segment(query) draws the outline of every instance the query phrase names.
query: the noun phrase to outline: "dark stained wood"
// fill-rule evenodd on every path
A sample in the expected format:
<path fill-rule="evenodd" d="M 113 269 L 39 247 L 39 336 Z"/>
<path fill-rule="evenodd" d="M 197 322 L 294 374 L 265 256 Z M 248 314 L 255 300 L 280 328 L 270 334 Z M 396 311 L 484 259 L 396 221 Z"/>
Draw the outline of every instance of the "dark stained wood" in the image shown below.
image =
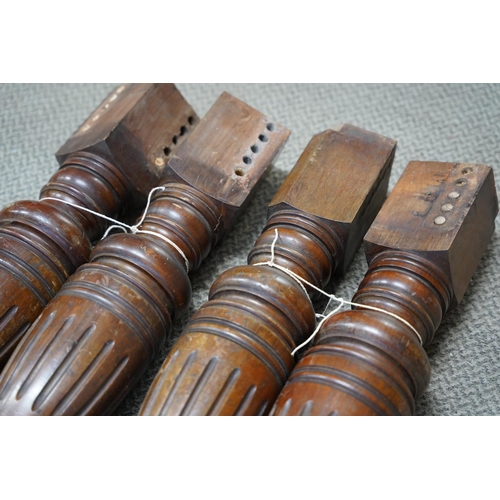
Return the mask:
<path fill-rule="evenodd" d="M 423 347 L 414 331 L 400 320 L 381 312 L 357 308 L 334 315 L 325 322 L 318 335 L 318 341 L 297 364 L 273 409 L 274 415 L 410 415 L 414 413 L 416 399 L 426 390 L 430 376 L 430 364 L 424 348 L 431 340 L 448 308 L 458 305 L 494 231 L 494 219 L 498 212 L 498 202 L 492 170 L 485 165 L 428 162 L 410 162 L 406 169 L 365 237 L 365 245 L 369 266 L 366 275 L 353 299 L 357 303 L 376 307 L 395 314 L 410 323 L 422 337 Z"/>
<path fill-rule="evenodd" d="M 173 84 L 126 84 L 117 88 L 107 97 L 56 154 L 61 167 L 41 190 L 40 198 L 57 198 L 114 218 L 126 216 L 127 210 L 132 212 L 143 205 L 148 192 L 157 185 L 167 161 L 199 119 Z M 2 210 L 0 216 L 0 368 L 4 366 L 26 331 L 67 279 L 77 268 L 88 260 L 93 242 L 101 238 L 108 224 L 105 220 L 57 201 L 17 201 Z"/>
<path fill-rule="evenodd" d="M 141 415 L 260 415 L 268 412 L 294 365 L 291 351 L 311 333 L 315 325 L 315 313 L 308 293 L 291 277 L 279 269 L 253 265 L 269 261 L 276 228 L 279 235 L 274 251 L 275 263 L 289 269 L 322 288 L 338 268 L 342 271 L 383 202 L 396 145 L 395 141 L 346 124 L 338 131 L 326 131 L 314 137 L 271 202 L 267 225 L 249 255 L 247 266 L 239 266 L 223 273 L 211 287 L 209 299 L 193 316 L 159 372 L 142 406 Z M 343 185 L 354 185 L 342 190 Z"/>
<path fill-rule="evenodd" d="M 71 277 L 33 325 L 5 368 L 0 379 L 0 414 L 37 415 L 90 415 L 110 413 L 144 372 L 167 338 L 173 321 L 188 306 L 191 296 L 191 287 L 184 260 L 174 247 L 156 235 L 138 233 L 113 235 L 101 241 L 92 252 L 90 262 L 84 265 Z M 179 247 L 187 258 L 190 270 L 196 269 L 216 243 L 230 227 L 239 211 L 246 203 L 271 162 L 287 140 L 289 131 L 229 94 L 223 94 L 213 106 L 171 160 L 161 180 L 164 190 L 155 195 L 141 230 L 153 232 L 169 239 Z M 268 138 L 256 153 L 250 150 L 264 132 Z M 200 149 L 192 144 L 200 141 L 204 147 Z M 242 159 L 247 155 L 252 159 L 247 163 Z"/>

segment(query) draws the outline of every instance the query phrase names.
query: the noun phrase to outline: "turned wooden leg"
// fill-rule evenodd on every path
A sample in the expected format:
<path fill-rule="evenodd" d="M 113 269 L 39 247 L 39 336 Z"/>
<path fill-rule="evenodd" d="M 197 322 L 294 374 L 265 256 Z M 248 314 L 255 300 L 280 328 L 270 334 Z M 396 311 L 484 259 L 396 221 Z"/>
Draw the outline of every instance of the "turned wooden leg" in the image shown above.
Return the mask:
<path fill-rule="evenodd" d="M 0 379 L 0 414 L 35 415 L 90 415 L 110 413 L 144 372 L 170 333 L 172 321 L 189 305 L 192 291 L 187 272 L 198 267 L 211 249 L 230 228 L 236 215 L 245 205 L 261 178 L 288 138 L 289 131 L 227 93 L 221 96 L 170 160 L 160 183 L 164 190 L 155 195 L 138 234 L 115 234 L 101 241 L 94 249 L 89 263 L 82 266 L 61 289 L 28 332 L 4 370 Z"/>
<path fill-rule="evenodd" d="M 4 366 L 25 333 L 67 279 L 77 268 L 88 260 L 93 243 L 101 238 L 108 224 L 106 220 L 67 204 L 73 204 L 113 218 L 121 217 L 127 209 L 132 211 L 143 205 L 148 192 L 157 185 L 167 161 L 197 122 L 197 116 L 173 84 L 129 84 L 120 86 L 109 95 L 60 149 L 56 155 L 61 167 L 41 190 L 40 201 L 18 201 L 4 208 L 0 213 L 0 367 Z"/>
<path fill-rule="evenodd" d="M 383 202 L 396 146 L 395 141 L 350 125 L 344 125 L 339 131 L 329 130 L 314 136 L 271 203 L 266 227 L 249 254 L 248 265 L 226 271 L 213 283 L 208 301 L 193 316 L 159 372 L 142 406 L 141 415 L 258 415 L 267 413 L 295 364 L 291 352 L 312 333 L 315 325 L 315 315 L 311 300 L 315 291 L 306 289 L 281 269 L 262 265 L 270 260 L 273 247 L 273 263 L 292 271 L 317 287 L 324 287 L 334 272 L 343 272 L 350 262 L 365 232 Z"/>
<path fill-rule="evenodd" d="M 365 237 L 365 245 L 369 266 L 366 275 L 353 299 L 356 303 L 376 307 L 395 314 L 396 318 L 382 312 L 358 308 L 334 315 L 325 322 L 318 335 L 317 343 L 297 364 L 273 409 L 274 415 L 410 415 L 414 413 L 416 400 L 426 389 L 430 376 L 430 364 L 424 348 L 431 340 L 445 313 L 459 303 L 494 231 L 494 219 L 499 210 L 492 169 L 483 165 L 411 161 Z"/>

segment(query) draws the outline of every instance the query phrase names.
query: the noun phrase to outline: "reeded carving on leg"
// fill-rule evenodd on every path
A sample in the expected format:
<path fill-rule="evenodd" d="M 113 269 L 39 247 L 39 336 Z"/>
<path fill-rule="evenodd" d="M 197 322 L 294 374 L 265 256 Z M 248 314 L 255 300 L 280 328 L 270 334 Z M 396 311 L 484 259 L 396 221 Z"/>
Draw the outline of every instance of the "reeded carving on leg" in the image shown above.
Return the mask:
<path fill-rule="evenodd" d="M 459 302 L 493 232 L 498 205 L 491 168 L 485 166 L 427 162 L 411 162 L 365 237 L 370 266 L 352 302 L 382 309 L 396 315 L 404 321 L 381 312 L 357 308 L 334 315 L 325 322 L 318 335 L 318 341 L 297 364 L 273 409 L 274 415 L 413 415 L 415 408 L 415 400 L 426 390 L 430 377 L 430 364 L 424 348 L 432 339 L 446 311 Z M 419 338 L 403 321 L 408 322 L 418 332 Z"/>
<path fill-rule="evenodd" d="M 57 153 L 61 167 L 41 190 L 40 201 L 22 201 L 11 204 L 0 212 L 0 328 L 0 368 L 5 364 L 25 332 L 73 272 L 88 260 L 93 243 L 102 238 L 108 221 L 67 204 L 73 204 L 113 218 L 119 217 L 128 209 L 134 210 L 142 204 L 150 189 L 155 186 L 166 162 L 164 148 L 168 146 L 170 156 L 183 141 L 175 139 L 175 144 L 171 144 L 173 133 L 182 127 L 186 135 L 197 121 L 196 114 L 172 84 L 151 85 L 139 84 L 121 86 L 111 93 Z"/>
<path fill-rule="evenodd" d="M 319 287 L 325 286 L 338 267 L 342 269 L 350 260 L 365 231 L 381 206 L 395 149 L 394 141 L 346 124 L 340 131 L 327 131 L 314 137 L 272 201 L 266 226 L 249 255 L 247 266 L 241 266 L 225 272 L 215 281 L 210 291 L 209 300 L 193 316 L 159 372 L 142 406 L 141 415 L 258 415 L 267 414 L 293 368 L 294 362 L 291 353 L 315 328 L 315 312 L 310 298 L 316 293 L 313 289 L 307 290 L 282 270 L 262 265 L 270 261 L 291 271 Z M 357 183 L 350 192 L 340 188 L 345 178 Z M 336 194 L 333 199 L 325 197 L 330 193 Z M 316 199 L 318 192 L 326 195 Z"/>
<path fill-rule="evenodd" d="M 161 244 L 155 237 L 117 234 L 105 239 L 96 247 L 90 263 L 84 265 L 68 281 L 32 327 L 21 352 L 14 356 L 3 372 L 0 396 L 0 414 L 104 414 L 119 401 L 122 390 L 133 384 L 141 375 L 165 340 L 165 331 L 170 328 L 173 318 L 189 304 L 191 288 L 183 262 L 179 261 L 176 252 Z M 166 290 L 165 282 L 177 284 Z"/>
<path fill-rule="evenodd" d="M 155 382 L 143 404 L 142 413 L 163 415 L 174 414 L 261 414 L 268 411 L 268 407 L 285 382 L 294 362 L 290 353 L 296 340 L 301 338 L 301 333 L 314 327 L 315 316 L 311 303 L 300 287 L 293 279 L 279 271 L 265 267 L 241 266 L 228 271 L 221 275 L 212 286 L 209 299 L 193 316 L 159 373 L 158 377 L 163 383 Z M 231 363 L 226 362 L 229 355 Z"/>
<path fill-rule="evenodd" d="M 245 172 L 244 183 L 234 172 L 234 157 L 247 149 L 269 121 L 262 114 L 228 94 L 223 94 L 180 149 L 164 173 L 163 191 L 155 194 L 140 230 L 148 233 L 113 235 L 102 240 L 92 252 L 90 262 L 80 267 L 41 314 L 7 365 L 0 379 L 0 414 L 46 415 L 103 414 L 110 413 L 142 375 L 170 333 L 172 323 L 190 303 L 191 287 L 184 258 L 188 261 L 189 270 L 197 268 L 210 250 L 229 228 L 239 209 L 244 206 L 259 180 L 288 137 L 289 131 L 275 124 L 262 155 L 255 158 Z M 218 198 L 212 195 L 213 186 L 208 182 L 207 175 L 224 180 L 227 192 L 219 192 Z M 200 138 L 206 145 L 201 153 L 190 142 L 198 142 Z M 212 163 L 200 166 L 209 157 Z"/>

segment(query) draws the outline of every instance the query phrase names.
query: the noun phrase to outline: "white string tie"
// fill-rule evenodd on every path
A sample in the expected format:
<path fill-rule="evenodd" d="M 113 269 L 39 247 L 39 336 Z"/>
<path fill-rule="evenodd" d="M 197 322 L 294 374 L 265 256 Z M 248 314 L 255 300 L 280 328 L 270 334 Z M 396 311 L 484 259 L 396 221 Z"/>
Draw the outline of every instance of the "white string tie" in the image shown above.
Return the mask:
<path fill-rule="evenodd" d="M 298 346 L 291 352 L 292 356 L 299 350 L 313 340 L 326 321 L 341 310 L 345 305 L 356 306 L 354 307 L 380 312 L 388 315 L 398 320 L 410 328 L 419 340 L 422 345 L 423 343 L 422 338 L 416 328 L 403 318 L 389 311 L 373 306 L 352 302 L 328 293 L 316 286 L 306 280 L 289 269 L 275 263 L 274 248 L 278 239 L 279 234 L 277 228 L 275 228 L 275 237 L 271 245 L 271 256 L 270 261 L 253 264 L 256 266 L 266 266 L 278 269 L 290 276 L 299 284 L 309 299 L 310 299 L 304 284 L 310 287 L 329 298 L 329 301 L 323 313 L 324 314 L 316 314 L 317 319 L 321 318 L 317 324 L 315 329 L 308 339 Z M 338 302 L 338 306 L 329 313 L 324 315 L 332 302 Z"/>
<path fill-rule="evenodd" d="M 146 234 L 158 237 L 176 250 L 184 260 L 187 272 L 189 273 L 189 261 L 180 247 L 168 238 L 159 233 L 151 231 L 139 229 L 147 215 L 151 201 L 152 195 L 157 191 L 165 191 L 165 187 L 161 186 L 152 189 L 149 193 L 147 203 L 139 222 L 132 226 L 84 207 L 72 203 L 62 199 L 50 197 L 41 198 L 40 201 L 48 200 L 57 201 L 73 207 L 80 210 L 90 213 L 96 216 L 107 220 L 113 223 L 113 225 L 109 226 L 101 239 L 106 238 L 112 229 L 119 229 L 125 233 L 128 231 L 133 234 Z"/>
<path fill-rule="evenodd" d="M 275 237 L 271 245 L 271 256 L 270 260 L 266 262 L 259 263 L 253 264 L 256 266 L 266 266 L 276 268 L 287 274 L 291 277 L 297 282 L 304 292 L 310 301 L 309 295 L 305 287 L 302 283 L 303 282 L 312 286 L 315 287 L 299 276 L 294 273 L 290 270 L 284 267 L 279 265 L 274 262 L 275 257 L 274 252 L 275 245 L 278 239 L 278 231 L 279 230 L 275 229 Z"/>

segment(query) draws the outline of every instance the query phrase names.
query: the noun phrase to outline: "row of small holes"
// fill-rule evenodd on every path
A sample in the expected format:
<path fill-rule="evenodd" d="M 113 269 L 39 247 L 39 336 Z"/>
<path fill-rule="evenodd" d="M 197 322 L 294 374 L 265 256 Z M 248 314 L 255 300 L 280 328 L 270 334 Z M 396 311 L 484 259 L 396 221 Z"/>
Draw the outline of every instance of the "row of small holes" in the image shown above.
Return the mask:
<path fill-rule="evenodd" d="M 182 126 L 178 135 L 173 136 L 172 141 L 173 145 L 177 145 L 179 135 L 180 136 L 184 136 L 188 131 L 187 127 L 186 126 Z M 171 148 L 167 146 L 167 147 L 164 148 L 164 153 L 167 157 L 171 154 Z M 189 125 L 193 125 L 194 123 L 194 116 L 189 116 L 188 121 Z"/>
<path fill-rule="evenodd" d="M 250 165 L 253 161 L 252 156 L 245 155 L 242 159 L 246 165 Z M 234 169 L 235 175 L 241 176 L 245 176 L 245 172 L 242 168 L 238 167 Z M 259 141 L 263 143 L 268 142 L 269 138 L 266 134 L 260 134 L 258 137 Z M 257 154 L 260 152 L 260 148 L 257 144 L 253 144 L 250 148 L 253 154 Z M 266 129 L 271 132 L 275 130 L 275 126 L 273 123 L 269 123 L 266 125 Z"/>
<path fill-rule="evenodd" d="M 444 212 L 449 212 L 455 207 L 450 203 L 446 203 L 440 208 Z M 443 216 L 439 216 L 435 218 L 434 223 L 437 225 L 441 225 L 446 222 L 446 218 Z M 456 191 L 453 191 L 448 194 L 448 198 L 452 200 L 458 199 L 460 197 L 460 193 Z M 456 181 L 454 185 L 462 187 L 468 183 L 467 179 L 461 178 Z M 468 175 L 473 172 L 473 168 L 467 167 L 462 170 L 462 175 Z"/>

